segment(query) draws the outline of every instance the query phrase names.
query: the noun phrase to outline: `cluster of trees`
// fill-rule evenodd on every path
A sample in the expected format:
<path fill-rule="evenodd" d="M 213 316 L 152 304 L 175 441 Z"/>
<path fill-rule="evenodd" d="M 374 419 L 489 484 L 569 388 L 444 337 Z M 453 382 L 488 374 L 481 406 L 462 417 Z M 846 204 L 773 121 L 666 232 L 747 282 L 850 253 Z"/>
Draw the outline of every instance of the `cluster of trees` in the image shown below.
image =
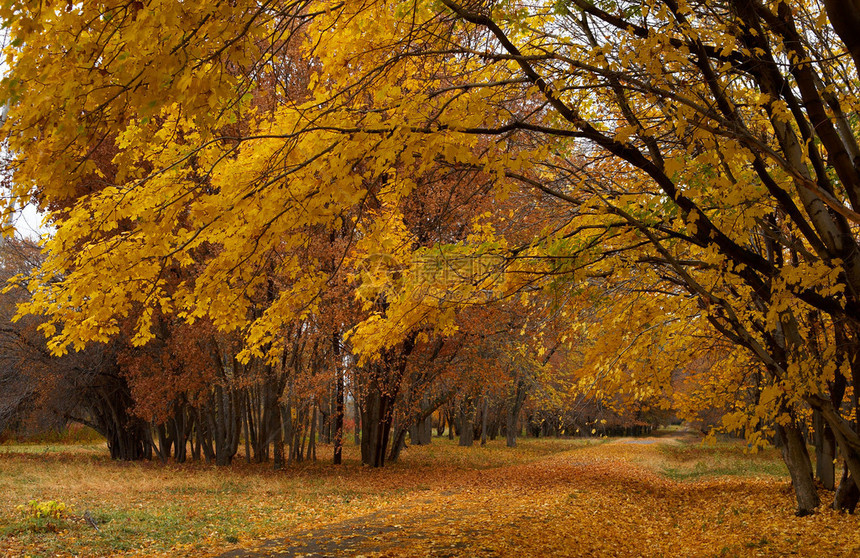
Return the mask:
<path fill-rule="evenodd" d="M 475 407 L 489 422 L 488 396 L 518 403 L 521 373 L 614 410 L 672 405 L 690 418 L 721 409 L 723 427 L 744 432 L 752 445 L 772 438 L 782 447 L 802 515 L 820 504 L 803 433 L 815 428 L 820 478 L 834 487 L 833 457 L 845 464 L 836 504 L 850 508 L 860 475 L 856 387 L 860 378 L 860 155 L 856 114 L 860 8 L 850 1 L 686 0 L 520 2 L 248 0 L 203 5 L 120 0 L 55 6 L 12 2 L 0 8 L 13 39 L 3 86 L 10 112 L 3 128 L 12 201 L 35 200 L 49 213 L 56 232 L 45 246 L 45 260 L 29 275 L 22 313 L 35 315 L 53 353 L 122 341 L 119 359 L 137 407 L 208 434 L 235 446 L 240 427 L 261 432 L 279 418 L 267 399 L 287 405 L 292 426 L 326 408 L 340 433 L 347 385 L 361 402 L 363 460 L 377 466 L 399 447 L 403 434 L 447 398 L 459 397 L 466 422 Z M 301 396 L 283 398 L 302 381 Z"/>
<path fill-rule="evenodd" d="M 242 445 L 247 462 L 273 462 L 277 470 L 288 460 L 317 459 L 316 441 L 334 446 L 334 462 L 340 461 L 347 417 L 354 427 L 354 443 L 361 444 L 363 462 L 377 466 L 396 459 L 406 444 L 430 444 L 433 435 L 457 437 L 463 447 L 504 436 L 511 447 L 522 432 L 535 436 L 586 434 L 597 427 L 603 435 L 615 430 L 636 434 L 654 426 L 665 415 L 621 416 L 602 407 L 599 401 L 564 398 L 557 375 L 544 369 L 569 365 L 565 362 L 531 362 L 522 352 L 529 346 L 513 331 L 524 324 L 505 323 L 513 315 L 502 316 L 496 308 L 480 307 L 472 311 L 474 324 L 463 323 L 459 333 L 417 341 L 397 355 L 396 368 L 377 363 L 359 364 L 351 349 L 316 316 L 310 316 L 289 333 L 290 348 L 275 365 L 260 359 L 239 361 L 240 340 L 201 322 L 191 325 L 161 317 L 157 336 L 143 347 L 131 346 L 127 334 L 64 356 L 51 355 L 37 326 L 43 322 L 30 316 L 12 324 L 15 307 L 28 299 L 28 292 L 16 279 L 40 263 L 40 248 L 27 240 L 6 240 L 0 249 L 9 291 L 2 296 L 4 365 L 0 378 L 5 388 L 0 399 L 0 430 L 54 429 L 76 421 L 104 435 L 113 459 L 205 460 L 218 465 L 230 465 Z M 334 300 L 340 310 L 349 302 Z M 483 326 L 495 323 L 495 334 Z"/>

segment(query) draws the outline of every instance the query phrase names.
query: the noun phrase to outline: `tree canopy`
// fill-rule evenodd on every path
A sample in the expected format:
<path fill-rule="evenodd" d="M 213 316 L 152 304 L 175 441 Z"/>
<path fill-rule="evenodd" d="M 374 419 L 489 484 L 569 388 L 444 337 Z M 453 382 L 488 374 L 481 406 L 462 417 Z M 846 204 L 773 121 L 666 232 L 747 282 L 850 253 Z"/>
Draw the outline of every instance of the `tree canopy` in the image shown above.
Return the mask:
<path fill-rule="evenodd" d="M 528 307 L 541 354 L 559 345 L 583 351 L 579 385 L 640 400 L 669 389 L 675 364 L 700 359 L 702 378 L 672 396 L 693 412 L 717 401 L 728 408 L 725 426 L 781 439 L 803 513 L 818 505 L 799 428 L 810 410 L 826 423 L 855 479 L 860 477 L 860 443 L 846 391 L 860 380 L 860 236 L 860 154 L 857 117 L 858 13 L 856 2 L 728 0 L 720 2 L 555 0 L 551 2 L 424 0 L 342 2 L 262 0 L 203 3 L 153 2 L 7 3 L 0 12 L 13 37 L 3 87 L 11 110 L 3 129 L 12 197 L 5 207 L 9 217 L 18 200 L 37 200 L 57 229 L 29 286 L 33 296 L 20 311 L 46 316 L 42 327 L 56 353 L 117 337 L 128 324 L 136 346 L 153 340 L 162 315 L 192 324 L 202 321 L 241 340 L 237 360 L 276 362 L 289 352 L 290 328 L 321 313 L 328 292 L 340 283 L 357 303 L 355 320 L 342 320 L 331 330 L 346 337 L 365 362 L 383 362 L 390 373 L 418 344 L 457 333 L 464 307 L 516 298 Z M 557 313 L 564 325 L 538 326 Z"/>

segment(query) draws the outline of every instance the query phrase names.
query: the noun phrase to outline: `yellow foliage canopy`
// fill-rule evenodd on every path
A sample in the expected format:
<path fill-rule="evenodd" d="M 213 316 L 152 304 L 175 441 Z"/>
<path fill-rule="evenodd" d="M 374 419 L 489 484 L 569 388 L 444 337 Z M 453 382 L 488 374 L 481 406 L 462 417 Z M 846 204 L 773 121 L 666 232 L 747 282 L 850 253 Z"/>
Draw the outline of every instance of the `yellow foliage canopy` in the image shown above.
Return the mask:
<path fill-rule="evenodd" d="M 542 286 L 554 289 L 595 287 L 601 277 L 632 303 L 593 361 L 608 387 L 631 383 L 629 371 L 612 363 L 620 347 L 637 347 L 631 358 L 659 341 L 669 362 L 686 357 L 685 327 L 703 335 L 721 334 L 755 362 L 758 385 L 721 368 L 713 377 L 731 390 L 768 388 L 761 413 L 772 415 L 804 401 L 827 411 L 852 448 L 860 445 L 827 396 L 827 382 L 845 373 L 849 358 L 828 365 L 841 350 L 856 350 L 860 257 L 857 233 L 860 174 L 851 162 L 860 153 L 856 139 L 856 66 L 821 5 L 796 2 L 729 3 L 723 13 L 705 3 L 621 2 L 611 12 L 589 2 L 498 3 L 482 8 L 447 0 L 344 3 L 239 0 L 231 3 L 107 2 L 60 5 L 9 3 L 0 12 L 15 38 L 5 53 L 10 71 L 2 85 L 12 108 L 5 129 L 14 199 L 38 199 L 58 230 L 44 247 L 50 256 L 31 281 L 32 300 L 21 311 L 47 315 L 52 349 L 58 353 L 112 337 L 128 316 L 137 321 L 135 343 L 148 341 L 155 310 L 190 321 L 206 317 L 221 329 L 242 331 L 248 356 L 277 353 L 285 325 L 309 314 L 333 273 L 310 250 L 310 236 L 342 233 L 351 240 L 342 262 L 355 263 L 372 254 L 386 256 L 387 284 L 366 272 L 358 292 L 371 316 L 352 333 L 353 343 L 367 355 L 392 345 L 417 326 L 430 325 L 447 334 L 454 328 L 453 306 Z M 527 240 L 503 231 L 516 225 L 500 211 L 476 226 L 469 240 L 435 247 L 439 254 L 490 254 L 504 262 L 504 278 L 491 274 L 440 285 L 401 280 L 424 248 L 403 221 L 401 205 L 419 181 L 442 168 L 460 171 L 463 179 L 489 185 L 498 207 L 517 189 L 535 192 L 532 202 L 548 210 L 545 228 Z M 665 382 L 665 369 L 658 381 L 636 380 L 628 389 L 644 393 Z"/>

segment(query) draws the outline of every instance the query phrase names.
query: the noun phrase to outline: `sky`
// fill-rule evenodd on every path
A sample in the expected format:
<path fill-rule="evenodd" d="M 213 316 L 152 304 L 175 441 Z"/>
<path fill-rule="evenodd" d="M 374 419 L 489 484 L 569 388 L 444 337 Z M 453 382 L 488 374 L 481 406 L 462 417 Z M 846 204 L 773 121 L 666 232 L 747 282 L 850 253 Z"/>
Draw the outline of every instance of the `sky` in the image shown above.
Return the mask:
<path fill-rule="evenodd" d="M 44 215 L 38 211 L 34 205 L 30 204 L 19 211 L 14 223 L 19 236 L 34 240 L 38 240 L 50 234 L 50 228 L 42 226 L 42 223 Z"/>
<path fill-rule="evenodd" d="M 52 233 L 51 227 L 43 227 L 42 223 L 44 215 L 38 211 L 34 205 L 29 204 L 17 213 L 14 223 L 18 236 L 37 240 Z M 5 28 L 0 29 L 0 51 L 7 46 L 9 30 Z M 5 65 L 0 57 L 0 78 L 5 74 Z M 8 110 L 5 105 L 0 123 L 0 127 L 5 122 L 6 110 Z"/>

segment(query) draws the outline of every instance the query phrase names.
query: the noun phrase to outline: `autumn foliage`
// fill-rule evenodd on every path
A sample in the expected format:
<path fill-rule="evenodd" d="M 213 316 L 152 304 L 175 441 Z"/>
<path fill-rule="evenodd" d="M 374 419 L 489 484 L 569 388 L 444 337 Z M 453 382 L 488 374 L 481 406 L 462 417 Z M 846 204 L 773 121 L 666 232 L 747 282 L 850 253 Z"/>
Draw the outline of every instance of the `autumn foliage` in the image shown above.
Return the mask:
<path fill-rule="evenodd" d="M 284 462 L 316 457 L 317 440 L 332 440 L 335 463 L 340 460 L 348 418 L 360 427 L 362 462 L 377 467 L 398 458 L 406 443 L 427 444 L 433 425 L 467 445 L 503 434 L 512 446 L 522 426 L 537 436 L 640 432 L 672 419 L 744 435 L 751 449 L 777 444 L 790 473 L 800 516 L 821 505 L 814 477 L 835 493 L 835 507 L 853 510 L 860 493 L 860 443 L 855 392 L 860 381 L 860 180 L 856 86 L 860 46 L 853 31 L 860 15 L 853 3 L 776 1 L 510 2 L 410 2 L 238 1 L 223 3 L 150 2 L 6 3 L 0 10 L 11 36 L 2 88 L 8 111 L 2 130 L 10 198 L 2 205 L 8 222 L 22 201 L 40 204 L 54 229 L 39 259 L 13 278 L 27 290 L 16 316 L 45 335 L 44 352 L 86 361 L 107 382 L 87 384 L 104 404 L 65 412 L 105 433 L 115 458 L 204 459 L 228 466 L 244 443 L 246 460 Z M 807 441 L 815 442 L 816 470 L 812 470 Z"/>

